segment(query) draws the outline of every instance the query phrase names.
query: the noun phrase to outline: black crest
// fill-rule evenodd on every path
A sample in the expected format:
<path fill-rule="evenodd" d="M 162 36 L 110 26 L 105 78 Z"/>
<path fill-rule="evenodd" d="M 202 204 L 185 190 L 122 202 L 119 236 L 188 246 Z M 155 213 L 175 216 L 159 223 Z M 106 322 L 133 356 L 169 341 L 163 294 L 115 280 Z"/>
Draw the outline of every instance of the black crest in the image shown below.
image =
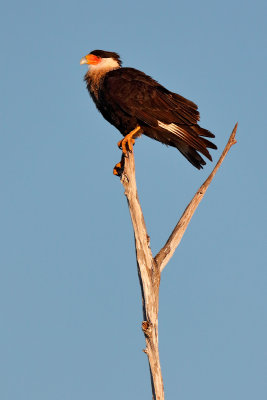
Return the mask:
<path fill-rule="evenodd" d="M 94 50 L 89 53 L 92 54 L 98 57 L 105 58 L 112 58 L 116 60 L 119 64 L 121 67 L 122 62 L 121 62 L 119 54 L 115 52 L 111 52 L 102 50 Z"/>

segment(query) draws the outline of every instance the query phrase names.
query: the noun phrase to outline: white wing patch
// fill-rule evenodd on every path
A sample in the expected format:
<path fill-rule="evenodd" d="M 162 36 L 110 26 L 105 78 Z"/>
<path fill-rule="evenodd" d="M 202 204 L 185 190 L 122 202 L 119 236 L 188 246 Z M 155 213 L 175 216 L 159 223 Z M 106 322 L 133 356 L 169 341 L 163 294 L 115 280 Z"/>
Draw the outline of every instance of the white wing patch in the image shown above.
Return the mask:
<path fill-rule="evenodd" d="M 186 132 L 185 130 L 173 123 L 169 124 L 166 124 L 158 120 L 158 126 L 171 132 L 175 134 L 180 137 L 184 135 Z"/>
<path fill-rule="evenodd" d="M 200 151 L 204 154 L 204 155 L 209 154 L 206 149 L 204 144 L 202 144 L 198 138 L 189 133 L 184 129 L 180 127 L 174 123 L 168 124 L 166 124 L 158 120 L 158 126 L 166 130 L 167 130 L 177 136 L 177 138 L 178 138 L 183 141 L 183 143 L 194 148 L 195 150 Z"/>

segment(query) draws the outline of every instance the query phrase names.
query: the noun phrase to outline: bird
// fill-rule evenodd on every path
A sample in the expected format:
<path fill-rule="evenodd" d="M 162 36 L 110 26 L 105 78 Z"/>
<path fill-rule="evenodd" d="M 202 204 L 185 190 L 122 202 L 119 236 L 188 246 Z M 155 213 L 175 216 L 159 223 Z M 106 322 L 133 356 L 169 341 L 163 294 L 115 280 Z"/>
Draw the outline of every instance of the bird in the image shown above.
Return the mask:
<path fill-rule="evenodd" d="M 198 125 L 200 117 L 197 104 L 167 89 L 145 73 L 134 68 L 122 67 L 122 62 L 118 53 L 104 50 L 93 50 L 80 60 L 80 65 L 88 64 L 88 70 L 84 77 L 88 91 L 97 108 L 105 119 L 119 130 L 124 138 L 117 143 L 124 155 L 133 150 L 134 140 L 143 134 L 164 144 L 177 148 L 184 157 L 197 169 L 201 169 L 206 163 L 201 154 L 211 161 L 213 161 L 208 149 L 217 149 L 216 145 L 206 138 L 215 138 L 214 134 Z M 113 173 L 118 176 L 122 164 L 118 163 L 114 168 Z"/>

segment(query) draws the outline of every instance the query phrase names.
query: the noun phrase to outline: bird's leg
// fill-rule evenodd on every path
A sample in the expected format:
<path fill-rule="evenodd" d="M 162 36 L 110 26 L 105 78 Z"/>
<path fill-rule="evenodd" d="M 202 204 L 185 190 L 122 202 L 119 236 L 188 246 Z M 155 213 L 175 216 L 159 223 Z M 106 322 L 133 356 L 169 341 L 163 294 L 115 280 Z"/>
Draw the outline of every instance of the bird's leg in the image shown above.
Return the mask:
<path fill-rule="evenodd" d="M 118 142 L 118 146 L 121 150 L 122 149 L 123 154 L 125 154 L 126 155 L 128 151 L 132 152 L 133 150 L 133 146 L 135 142 L 135 139 L 141 135 L 142 133 L 141 127 L 138 124 L 137 127 L 129 133 L 121 140 Z"/>
<path fill-rule="evenodd" d="M 122 151 L 122 157 L 120 162 L 116 164 L 114 168 L 113 169 L 113 174 L 119 176 L 119 178 L 122 174 L 124 167 L 124 161 L 128 151 L 132 152 L 133 150 L 133 146 L 135 142 L 135 139 L 141 135 L 142 134 L 142 130 L 140 126 L 138 124 L 137 127 L 128 134 L 121 140 L 118 143 L 118 147 L 123 150 Z"/>

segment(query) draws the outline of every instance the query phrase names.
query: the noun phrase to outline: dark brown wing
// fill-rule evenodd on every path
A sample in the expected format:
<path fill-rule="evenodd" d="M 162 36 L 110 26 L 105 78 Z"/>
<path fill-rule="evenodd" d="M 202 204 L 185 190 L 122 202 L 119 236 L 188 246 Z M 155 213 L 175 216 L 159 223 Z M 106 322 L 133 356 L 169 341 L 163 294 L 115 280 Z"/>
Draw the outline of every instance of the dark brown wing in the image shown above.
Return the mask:
<path fill-rule="evenodd" d="M 215 137 L 212 133 L 202 128 L 198 125 L 199 115 L 196 104 L 175 93 L 169 91 L 154 80 L 142 72 L 131 68 L 121 68 L 110 72 L 106 75 L 103 94 L 106 102 L 114 103 L 124 112 L 138 120 L 141 126 L 143 121 L 143 123 L 154 129 L 149 129 L 148 135 L 164 143 L 177 147 L 196 167 L 202 168 L 191 161 L 186 153 L 190 152 L 191 148 L 202 153 L 211 160 L 207 147 L 216 148 L 214 144 L 202 137 Z M 146 135 L 146 128 L 144 132 Z"/>
<path fill-rule="evenodd" d="M 166 123 L 175 122 L 179 124 L 196 124 L 199 119 L 199 113 L 197 110 L 197 105 L 177 94 L 170 92 L 150 77 L 142 72 L 131 68 L 122 68 L 109 72 L 106 76 L 104 83 L 105 91 L 111 99 L 119 105 L 124 111 L 141 119 L 144 118 L 157 127 L 157 120 L 159 119 Z"/>

